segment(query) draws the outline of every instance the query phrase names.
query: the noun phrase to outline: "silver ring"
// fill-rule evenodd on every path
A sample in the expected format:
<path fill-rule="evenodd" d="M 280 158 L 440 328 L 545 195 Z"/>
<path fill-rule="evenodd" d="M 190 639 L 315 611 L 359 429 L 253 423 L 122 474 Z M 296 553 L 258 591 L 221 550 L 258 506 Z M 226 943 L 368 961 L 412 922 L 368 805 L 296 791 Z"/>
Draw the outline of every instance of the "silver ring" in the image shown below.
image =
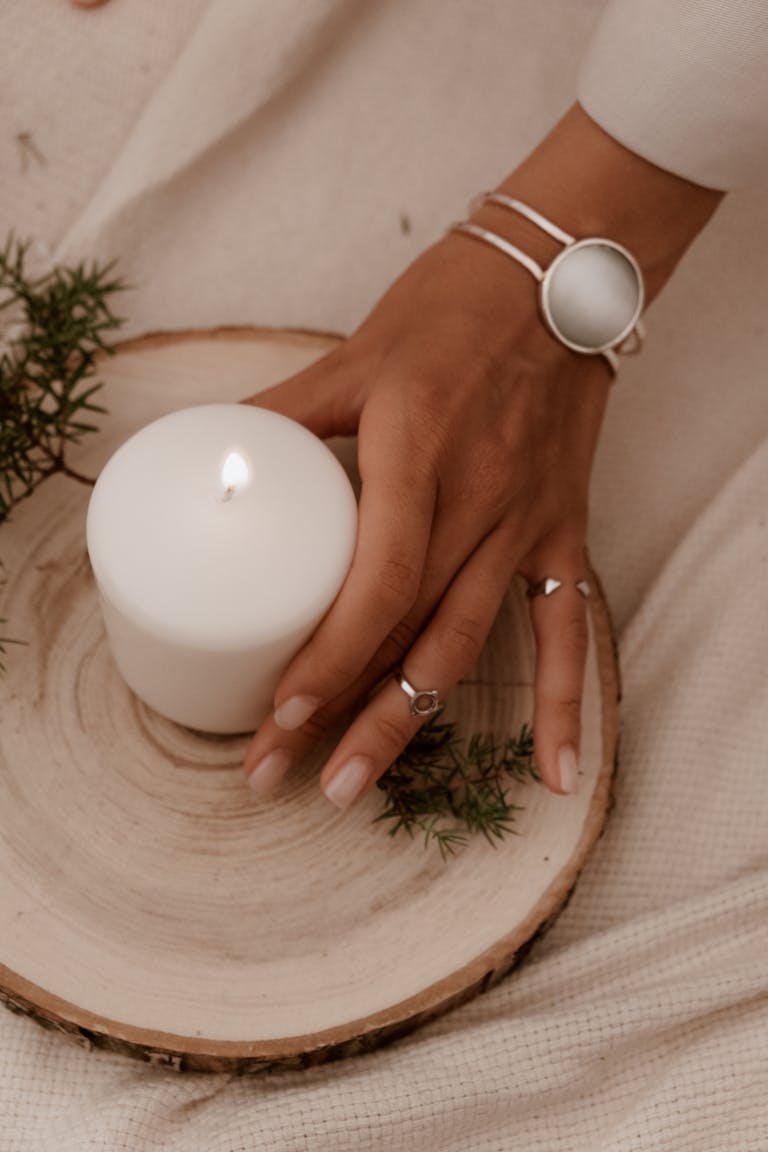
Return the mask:
<path fill-rule="evenodd" d="M 411 716 L 426 717 L 434 714 L 440 710 L 442 706 L 437 690 L 416 689 L 406 678 L 402 671 L 395 674 L 395 680 L 409 698 L 409 708 Z"/>
<path fill-rule="evenodd" d="M 532 599 L 539 595 L 549 596 L 563 586 L 564 581 L 551 577 L 547 577 L 533 584 L 529 582 L 526 592 L 527 598 Z M 591 592 L 591 587 L 586 579 L 580 579 L 575 582 L 575 587 L 584 598 L 590 597 Z"/>

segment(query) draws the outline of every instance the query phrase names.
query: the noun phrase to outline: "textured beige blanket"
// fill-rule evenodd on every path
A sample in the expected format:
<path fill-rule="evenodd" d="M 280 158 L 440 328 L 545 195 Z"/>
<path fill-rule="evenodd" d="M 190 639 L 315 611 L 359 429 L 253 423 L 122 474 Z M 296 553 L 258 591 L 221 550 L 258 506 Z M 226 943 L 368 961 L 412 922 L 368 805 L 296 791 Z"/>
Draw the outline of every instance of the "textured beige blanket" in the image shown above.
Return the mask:
<path fill-rule="evenodd" d="M 619 630 L 624 680 L 623 730 L 616 810 L 568 908 L 523 969 L 486 995 L 384 1051 L 315 1070 L 229 1082 L 226 1077 L 186 1077 L 75 1049 L 23 1019 L 0 1012 L 0 1151 L 81 1152 L 84 1148 L 138 1150 L 380 1150 L 631 1152 L 745 1152 L 768 1147 L 768 394 L 764 190 L 731 195 L 648 315 L 648 347 L 615 384 L 594 477 L 591 545 Z M 136 289 L 130 297 L 131 331 L 244 321 L 349 331 L 397 272 L 463 210 L 467 198 L 507 172 L 572 101 L 579 58 L 600 4 L 594 0 L 116 0 L 94 12 L 79 12 L 61 0 L 4 0 L 0 44 L 0 234 L 12 226 L 41 240 L 39 254 L 117 256 Z"/>

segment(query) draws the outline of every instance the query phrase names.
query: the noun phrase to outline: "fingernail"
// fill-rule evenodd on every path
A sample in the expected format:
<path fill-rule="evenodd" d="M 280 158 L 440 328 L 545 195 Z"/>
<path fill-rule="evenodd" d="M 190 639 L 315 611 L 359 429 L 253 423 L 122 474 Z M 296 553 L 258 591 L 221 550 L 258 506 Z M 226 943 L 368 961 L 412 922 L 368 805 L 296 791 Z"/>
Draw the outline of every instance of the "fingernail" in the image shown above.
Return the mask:
<path fill-rule="evenodd" d="M 283 702 L 274 712 L 274 719 L 277 726 L 286 731 L 292 731 L 304 724 L 320 705 L 321 701 L 318 697 L 303 695 L 296 695 Z"/>
<path fill-rule="evenodd" d="M 283 778 L 291 762 L 291 754 L 285 749 L 277 748 L 260 760 L 247 779 L 248 786 L 258 795 L 263 795 L 269 792 L 277 786 Z"/>
<path fill-rule="evenodd" d="M 561 790 L 568 794 L 574 794 L 578 787 L 578 763 L 575 749 L 570 744 L 560 748 L 558 755 L 558 767 Z"/>
<path fill-rule="evenodd" d="M 362 791 L 371 776 L 373 769 L 373 763 L 367 756 L 353 756 L 340 767 L 332 778 L 323 788 L 326 797 L 339 808 L 346 808 L 353 802 Z"/>

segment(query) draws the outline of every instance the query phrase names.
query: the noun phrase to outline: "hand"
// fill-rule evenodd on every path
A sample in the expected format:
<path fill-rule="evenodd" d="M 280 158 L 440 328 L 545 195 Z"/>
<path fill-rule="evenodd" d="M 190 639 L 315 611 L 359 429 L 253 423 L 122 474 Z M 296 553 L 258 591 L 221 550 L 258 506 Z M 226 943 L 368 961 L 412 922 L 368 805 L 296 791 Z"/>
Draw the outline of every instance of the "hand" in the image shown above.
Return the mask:
<path fill-rule="evenodd" d="M 546 784 L 555 792 L 572 792 L 576 785 L 582 687 L 587 638 L 586 601 L 573 585 L 588 572 L 585 544 L 590 469 L 611 375 L 602 358 L 582 358 L 566 351 L 547 333 L 537 315 L 535 285 L 524 270 L 476 241 L 453 234 L 424 253 L 391 288 L 356 334 L 314 366 L 248 401 L 289 415 L 323 437 L 357 432 L 362 489 L 357 547 L 351 571 L 333 607 L 283 676 L 276 694 L 277 713 L 262 725 L 247 754 L 247 772 L 266 758 L 267 782 L 306 752 L 313 741 L 402 660 L 409 681 L 445 696 L 476 661 L 514 572 L 533 582 L 553 574 L 567 582 L 555 595 L 530 601 L 537 646 L 534 729 L 536 761 Z M 356 717 L 323 770 L 320 784 L 340 803 L 347 794 L 328 788 L 349 761 L 362 792 L 373 785 L 424 722 L 409 713 L 408 698 L 392 679 Z"/>
<path fill-rule="evenodd" d="M 561 794 L 576 789 L 582 688 L 587 639 L 586 602 L 573 585 L 588 572 L 585 546 L 590 472 L 611 379 L 605 360 L 571 353 L 550 336 L 537 314 L 535 286 L 526 271 L 500 253 L 466 236 L 450 234 L 419 257 L 392 286 L 356 333 L 317 364 L 248 401 L 287 414 L 323 437 L 357 432 L 362 487 L 357 546 L 351 570 L 332 608 L 286 671 L 275 694 L 276 711 L 261 725 L 248 750 L 245 769 L 256 791 L 269 790 L 329 727 L 349 712 L 398 664 L 412 684 L 445 696 L 475 662 L 514 572 L 533 582 L 554 575 L 565 583 L 554 595 L 530 601 L 537 651 L 533 717 L 535 759 L 547 787 Z M 607 235 L 633 250 L 643 269 L 650 301 L 722 197 L 651 165 L 605 134 L 576 104 L 501 189 L 534 205 L 577 235 Z M 354 718 L 321 772 L 320 785 L 331 800 L 343 808 L 372 787 L 424 722 L 410 715 L 408 698 L 391 677 Z M 477 211 L 476 221 L 506 235 L 545 266 L 560 248 L 530 224 L 491 205 Z"/>

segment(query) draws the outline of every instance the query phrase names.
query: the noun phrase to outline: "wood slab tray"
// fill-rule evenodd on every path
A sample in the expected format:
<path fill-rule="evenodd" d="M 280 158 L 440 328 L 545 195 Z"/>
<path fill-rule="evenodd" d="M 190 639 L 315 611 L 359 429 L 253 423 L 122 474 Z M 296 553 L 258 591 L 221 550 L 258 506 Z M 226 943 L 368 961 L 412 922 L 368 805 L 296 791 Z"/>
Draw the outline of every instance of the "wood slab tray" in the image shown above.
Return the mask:
<path fill-rule="evenodd" d="M 18 505 L 0 533 L 5 585 L 0 603 L 6 634 L 24 638 L 26 646 L 9 648 L 0 690 L 0 994 L 7 1006 L 81 1043 L 181 1070 L 247 1073 L 277 1067 L 301 1068 L 371 1050 L 489 989 L 509 972 L 564 904 L 605 822 L 618 738 L 619 673 L 607 605 L 594 573 L 583 711 L 582 775 L 578 795 L 558 798 L 534 782 L 510 785 L 510 797 L 521 806 L 513 834 L 493 845 L 480 835 L 444 862 L 436 846 L 373 822 L 385 800 L 376 788 L 346 813 L 334 808 L 317 787 L 322 749 L 265 802 L 250 794 L 241 768 L 247 737 L 207 737 L 165 721 L 131 695 L 110 660 L 85 545 L 85 517 L 90 487 L 59 474 Z M 198 403 L 238 400 L 296 371 L 335 346 L 336 337 L 303 332 L 221 329 L 213 331 L 158 334 L 127 342 L 103 366 L 105 417 L 69 463 L 92 478 L 131 433 L 166 412 Z M 466 731 L 511 736 L 531 717 L 534 646 L 521 579 L 516 576 L 479 663 L 452 695 L 446 714 Z M 330 442 L 354 477 L 354 440 Z"/>

